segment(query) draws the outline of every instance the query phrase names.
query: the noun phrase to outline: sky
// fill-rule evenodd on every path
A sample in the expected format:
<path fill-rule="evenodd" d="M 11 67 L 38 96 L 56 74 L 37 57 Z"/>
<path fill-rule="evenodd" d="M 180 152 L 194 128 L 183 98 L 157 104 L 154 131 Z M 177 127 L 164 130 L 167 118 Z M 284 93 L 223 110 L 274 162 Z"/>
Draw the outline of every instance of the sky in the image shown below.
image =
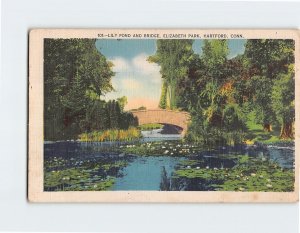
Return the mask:
<path fill-rule="evenodd" d="M 157 64 L 148 62 L 147 58 L 151 55 L 155 54 L 156 50 L 156 40 L 152 39 L 125 39 L 121 40 L 111 39 L 100 39 L 96 41 L 96 48 L 110 61 L 114 64 L 113 70 L 116 74 L 112 79 L 112 84 L 115 90 L 115 91 L 106 94 L 104 98 L 106 100 L 116 99 L 123 96 L 127 96 L 128 102 L 124 109 L 128 110 L 144 106 L 148 109 L 153 109 L 158 108 L 161 90 L 161 84 L 162 84 L 160 72 L 159 73 L 160 68 Z M 245 40 L 228 40 L 228 44 L 230 52 L 227 58 L 232 58 L 244 52 L 244 48 Z M 195 53 L 201 54 L 202 50 L 203 40 L 194 40 L 193 47 Z"/>

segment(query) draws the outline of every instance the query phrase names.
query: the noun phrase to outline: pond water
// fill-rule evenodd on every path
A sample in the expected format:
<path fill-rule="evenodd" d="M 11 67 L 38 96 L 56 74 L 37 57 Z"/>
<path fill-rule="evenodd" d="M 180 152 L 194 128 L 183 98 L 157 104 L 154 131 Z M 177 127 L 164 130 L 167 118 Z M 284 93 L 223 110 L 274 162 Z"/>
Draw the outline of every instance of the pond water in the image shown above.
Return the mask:
<path fill-rule="evenodd" d="M 254 157 L 264 157 L 276 162 L 283 168 L 291 169 L 294 165 L 294 149 L 292 145 L 279 146 L 273 145 L 261 147 L 249 147 L 245 146 L 234 152 L 232 148 L 223 147 L 213 151 L 193 151 L 194 155 L 192 157 L 167 155 L 162 151 L 161 155 L 152 156 L 150 153 L 143 156 L 125 152 L 118 150 L 122 147 L 127 144 L 114 142 L 108 143 L 87 143 L 70 141 L 64 142 L 45 143 L 44 148 L 44 171 L 51 175 L 54 172 L 59 172 L 68 171 L 62 180 L 71 176 L 82 177 L 71 187 L 97 187 L 98 182 L 104 182 L 109 181 L 110 177 L 114 177 L 114 184 L 108 189 L 115 190 L 160 190 L 160 186 L 164 178 L 171 177 L 175 169 L 185 160 L 199 160 L 204 168 L 219 169 L 235 167 L 236 162 L 236 158 L 229 156 L 235 153 L 248 155 Z M 144 138 L 138 143 L 145 143 L 151 141 L 159 141 L 164 142 L 173 140 L 173 143 L 180 138 L 178 135 L 159 135 L 159 130 L 155 130 L 151 132 L 143 132 Z M 58 189 L 49 187 L 45 190 L 56 190 Z M 83 175 L 86 177 L 86 181 L 82 180 Z M 47 183 L 53 184 L 53 179 Z"/>
<path fill-rule="evenodd" d="M 184 158 L 176 157 L 168 157 L 170 156 L 164 157 L 149 156 L 145 157 L 138 157 L 134 159 L 131 163 L 122 170 L 121 177 L 116 178 L 116 182 L 113 187 L 113 190 L 159 190 L 160 188 L 162 169 L 165 168 L 168 177 L 170 177 L 175 167 L 180 161 L 184 160 Z"/>

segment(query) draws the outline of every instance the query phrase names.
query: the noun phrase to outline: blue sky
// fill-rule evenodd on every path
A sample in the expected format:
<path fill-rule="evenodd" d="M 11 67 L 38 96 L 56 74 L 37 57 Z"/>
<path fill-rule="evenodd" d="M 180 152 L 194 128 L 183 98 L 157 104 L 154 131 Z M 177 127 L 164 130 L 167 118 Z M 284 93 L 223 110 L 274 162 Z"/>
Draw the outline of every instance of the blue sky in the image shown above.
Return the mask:
<path fill-rule="evenodd" d="M 161 89 L 161 76 L 159 72 L 160 68 L 157 64 L 150 63 L 146 60 L 148 56 L 155 54 L 156 48 L 156 40 L 150 39 L 127 39 L 122 40 L 110 39 L 102 39 L 96 41 L 96 47 L 108 60 L 112 61 L 114 65 L 113 69 L 116 74 L 112 79 L 112 84 L 115 90 L 114 92 L 107 93 L 104 98 L 107 100 L 111 99 L 115 99 L 126 95 L 128 99 L 128 103 L 125 109 L 137 108 L 141 106 L 145 106 L 149 109 L 157 108 L 159 101 Z M 231 58 L 244 52 L 244 48 L 245 40 L 228 40 L 228 44 L 230 51 L 228 58 Z M 193 46 L 195 53 L 201 54 L 202 50 L 203 40 L 195 40 Z"/>

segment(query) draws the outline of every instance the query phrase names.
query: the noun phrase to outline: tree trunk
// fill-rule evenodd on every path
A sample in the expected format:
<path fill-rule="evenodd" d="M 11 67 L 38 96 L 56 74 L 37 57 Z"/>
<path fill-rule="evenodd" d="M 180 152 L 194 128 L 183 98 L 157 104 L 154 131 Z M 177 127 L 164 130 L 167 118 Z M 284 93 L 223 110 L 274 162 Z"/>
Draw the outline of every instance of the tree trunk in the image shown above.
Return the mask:
<path fill-rule="evenodd" d="M 281 128 L 280 138 L 283 139 L 293 139 L 294 137 L 293 130 L 293 126 L 292 122 L 284 122 Z"/>
<path fill-rule="evenodd" d="M 268 123 L 265 123 L 263 126 L 264 131 L 269 132 L 273 131 L 272 130 L 272 125 Z"/>

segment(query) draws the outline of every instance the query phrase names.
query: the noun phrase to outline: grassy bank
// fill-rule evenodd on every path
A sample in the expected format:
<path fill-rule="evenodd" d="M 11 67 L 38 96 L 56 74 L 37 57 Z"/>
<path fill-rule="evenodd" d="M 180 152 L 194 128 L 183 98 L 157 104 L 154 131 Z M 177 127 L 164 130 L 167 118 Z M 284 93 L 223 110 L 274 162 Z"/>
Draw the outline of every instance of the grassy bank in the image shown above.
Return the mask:
<path fill-rule="evenodd" d="M 282 139 L 278 136 L 280 136 L 280 129 L 278 126 L 273 127 L 272 131 L 268 132 L 264 130 L 262 125 L 255 122 L 255 116 L 253 112 L 248 115 L 248 119 L 246 123 L 246 125 L 248 129 L 248 131 L 245 138 L 245 143 L 250 145 L 256 143 L 254 142 L 259 142 L 265 144 L 284 143 L 288 142 L 292 142 L 295 140 L 291 139 Z"/>
<path fill-rule="evenodd" d="M 79 140 L 85 142 L 95 142 L 114 141 L 130 141 L 138 139 L 141 137 L 141 133 L 139 129 L 131 127 L 127 130 L 113 129 L 102 131 L 95 131 L 88 133 L 84 133 L 79 135 Z"/>

